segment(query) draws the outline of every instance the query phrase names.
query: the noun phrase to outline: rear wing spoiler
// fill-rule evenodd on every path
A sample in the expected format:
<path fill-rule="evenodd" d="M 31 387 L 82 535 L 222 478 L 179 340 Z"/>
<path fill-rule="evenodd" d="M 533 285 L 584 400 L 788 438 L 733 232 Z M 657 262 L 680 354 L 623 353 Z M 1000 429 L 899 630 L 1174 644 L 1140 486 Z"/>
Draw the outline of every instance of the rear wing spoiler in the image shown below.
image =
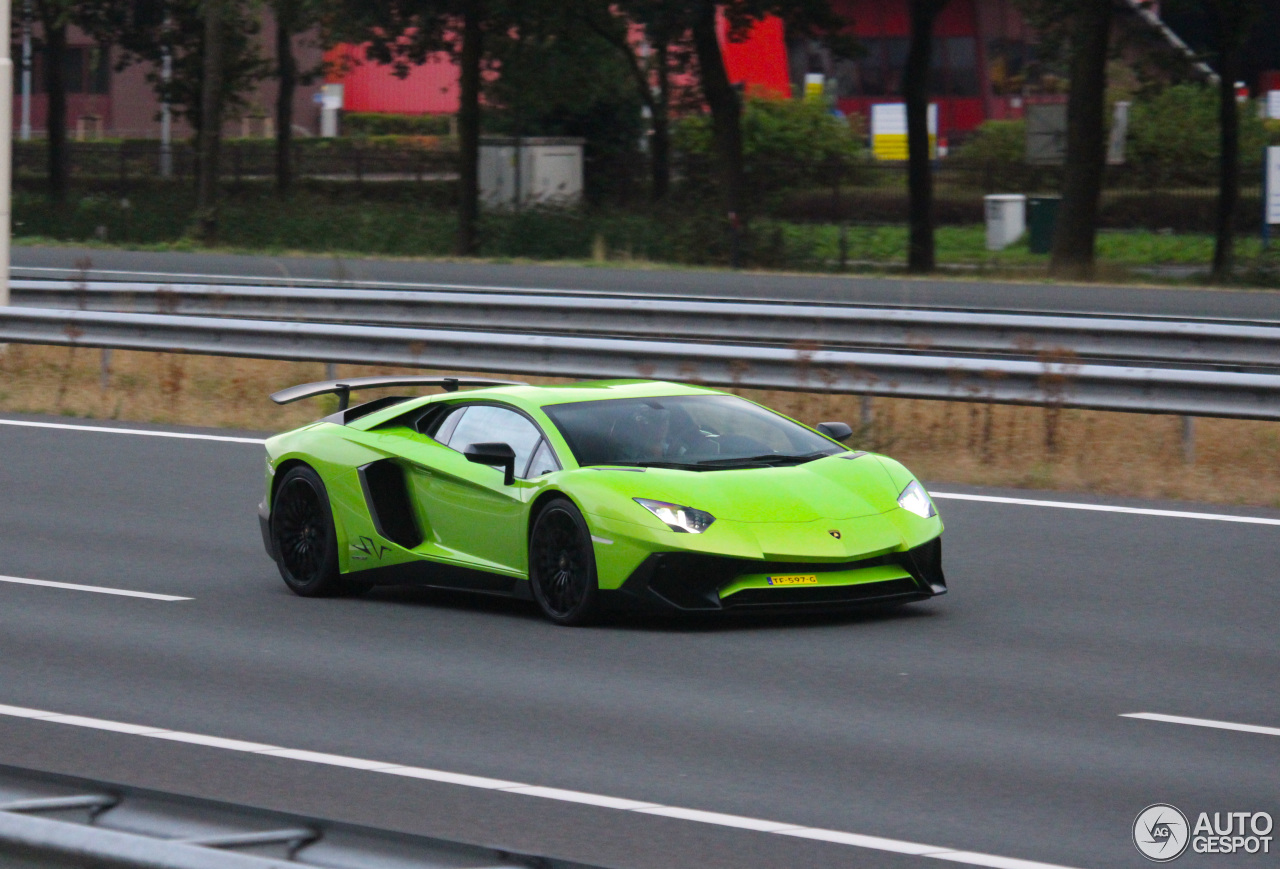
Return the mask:
<path fill-rule="evenodd" d="M 411 386 L 418 387 L 435 386 L 443 388 L 447 392 L 455 392 L 461 387 L 483 387 L 517 385 L 528 385 L 520 381 L 473 378 L 439 377 L 418 375 L 360 377 L 309 383 L 286 388 L 271 395 L 271 400 L 280 405 L 312 397 L 328 394 L 337 394 L 340 412 L 349 408 L 350 393 L 354 390 L 389 387 Z"/>

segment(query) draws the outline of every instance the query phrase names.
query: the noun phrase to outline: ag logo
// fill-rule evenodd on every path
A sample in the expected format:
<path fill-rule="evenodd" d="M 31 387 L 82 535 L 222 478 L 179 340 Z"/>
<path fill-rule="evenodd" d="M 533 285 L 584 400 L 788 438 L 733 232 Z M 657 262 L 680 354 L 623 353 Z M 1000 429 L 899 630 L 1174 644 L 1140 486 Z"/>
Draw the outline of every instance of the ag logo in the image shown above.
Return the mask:
<path fill-rule="evenodd" d="M 1144 857 L 1156 862 L 1167 862 L 1176 859 L 1186 850 L 1189 840 L 1189 827 L 1185 815 L 1174 806 L 1166 804 L 1154 804 L 1144 809 L 1135 819 L 1132 832 L 1134 844 Z"/>
<path fill-rule="evenodd" d="M 840 531 L 835 529 L 833 529 L 826 532 L 831 536 L 836 539 L 841 539 L 842 535 Z"/>

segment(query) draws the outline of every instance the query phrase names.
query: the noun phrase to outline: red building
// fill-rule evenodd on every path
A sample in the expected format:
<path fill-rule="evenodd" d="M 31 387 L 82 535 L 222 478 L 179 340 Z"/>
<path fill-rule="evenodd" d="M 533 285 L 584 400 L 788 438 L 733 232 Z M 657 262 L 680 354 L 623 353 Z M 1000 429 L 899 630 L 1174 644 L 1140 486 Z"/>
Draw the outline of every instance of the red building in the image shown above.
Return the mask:
<path fill-rule="evenodd" d="M 902 73 L 909 39 L 908 0 L 832 0 L 866 51 L 857 59 L 836 59 L 818 43 L 788 35 L 777 18 L 762 22 L 741 42 L 724 41 L 725 60 L 731 79 L 750 91 L 799 96 L 807 74 L 822 73 L 839 110 L 867 115 L 875 102 L 901 102 Z M 1026 99 L 1063 91 L 1063 80 L 1043 71 L 1036 62 L 1034 37 L 1010 0 L 951 0 L 937 23 L 934 67 L 935 99 L 939 107 L 939 132 L 943 137 L 966 133 L 986 119 L 1018 117 Z M 159 133 L 158 106 L 144 68 L 137 65 L 116 73 L 107 55 L 82 34 L 73 32 L 68 74 L 70 87 L 68 124 L 73 133 L 84 119 L 108 135 L 155 136 Z M 457 69 L 447 55 L 438 56 L 400 80 L 384 65 L 352 62 L 329 80 L 343 83 L 346 111 L 447 114 L 457 111 Z M 317 85 L 299 87 L 294 118 L 301 131 L 318 132 L 319 110 L 313 101 Z M 40 84 L 43 78 L 37 53 L 31 111 L 33 129 L 43 131 L 46 101 Z M 272 114 L 275 84 L 266 79 L 249 98 L 252 116 Z M 321 57 L 315 33 L 297 39 L 296 48 L 304 67 L 313 64 Z M 326 54 L 328 60 L 359 61 L 360 51 L 353 47 L 341 47 Z M 267 15 L 261 36 L 266 54 L 273 39 L 273 24 Z M 227 130 L 234 134 L 243 128 L 243 122 L 232 119 Z M 20 100 L 15 100 L 15 130 L 19 124 Z M 186 135 L 182 125 L 175 125 L 175 135 Z"/>
<path fill-rule="evenodd" d="M 821 73 L 831 81 L 837 107 L 846 113 L 868 114 L 872 103 L 901 101 L 902 72 L 909 40 L 908 0 L 834 0 L 837 11 L 852 22 L 852 31 L 866 51 L 856 60 L 836 60 L 816 42 L 788 37 L 779 19 L 766 19 L 741 42 L 723 41 L 724 55 L 730 78 L 748 90 L 786 96 L 800 93 L 807 73 Z M 1044 90 L 1043 77 L 1036 74 L 1033 37 L 1010 0 L 951 0 L 937 23 L 934 66 L 936 102 L 939 106 L 939 131 L 943 136 L 969 131 L 987 119 L 1019 116 L 1023 99 Z M 369 64 L 355 65 L 330 80 L 345 83 L 345 108 L 350 111 L 445 113 L 457 110 L 457 72 L 448 58 L 443 56 L 413 70 L 407 79 L 396 79 L 387 68 Z M 339 49 L 331 58 L 345 54 L 358 60 L 356 49 Z"/>
<path fill-rule="evenodd" d="M 1033 36 L 1010 0 L 951 0 L 936 22 L 933 69 L 933 91 L 939 114 L 939 134 L 944 136 L 967 132 L 988 119 L 1019 117 L 1025 99 L 1055 88 L 1054 80 L 1037 68 Z M 794 38 L 786 43 L 792 87 L 799 93 L 807 73 L 825 74 L 839 110 L 868 115 L 872 104 L 901 102 L 903 70 L 908 49 L 910 29 L 907 0 L 833 0 L 837 11 L 852 22 L 852 30 L 865 52 L 858 59 L 836 59 L 814 42 Z"/>

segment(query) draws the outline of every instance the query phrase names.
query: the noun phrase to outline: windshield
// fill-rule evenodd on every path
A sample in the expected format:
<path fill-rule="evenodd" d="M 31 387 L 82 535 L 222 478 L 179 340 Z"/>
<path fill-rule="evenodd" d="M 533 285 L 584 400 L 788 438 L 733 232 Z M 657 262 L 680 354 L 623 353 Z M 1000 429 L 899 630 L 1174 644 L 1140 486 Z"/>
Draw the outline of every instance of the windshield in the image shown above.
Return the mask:
<path fill-rule="evenodd" d="M 781 416 L 733 395 L 685 395 L 652 398 L 599 400 L 546 406 L 542 408 L 558 428 L 581 466 L 611 464 L 679 467 L 698 470 L 763 465 L 793 464 L 846 451 L 841 446 Z"/>

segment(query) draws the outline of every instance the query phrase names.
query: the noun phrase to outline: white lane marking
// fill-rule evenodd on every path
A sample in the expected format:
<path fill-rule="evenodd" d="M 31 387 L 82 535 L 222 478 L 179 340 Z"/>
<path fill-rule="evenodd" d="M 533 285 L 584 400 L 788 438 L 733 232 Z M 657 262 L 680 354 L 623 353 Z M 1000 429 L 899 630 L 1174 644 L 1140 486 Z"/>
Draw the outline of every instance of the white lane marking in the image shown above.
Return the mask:
<path fill-rule="evenodd" d="M 930 496 L 936 499 L 962 500 L 991 503 L 1141 515 L 1280 526 L 1280 519 L 1219 514 L 1091 504 L 931 491 Z M 160 437 L 264 445 L 265 439 L 173 432 L 0 419 L 0 425 Z M 613 543 L 602 538 L 592 538 L 602 544 Z"/>
<path fill-rule="evenodd" d="M 1122 717 L 1227 730 L 1276 736 L 1280 736 L 1280 727 L 1263 726 L 1189 717 L 1168 715 L 1156 713 L 1138 712 L 1140 713 L 1126 713 L 1119 715 Z"/>
<path fill-rule="evenodd" d="M 263 445 L 265 440 L 259 439 L 217 435 L 106 427 L 0 419 L 0 425 L 52 429 L 158 437 Z"/>
<path fill-rule="evenodd" d="M 70 590 L 131 597 L 172 602 L 194 600 L 190 597 L 177 596 L 112 588 L 85 585 L 0 575 L 0 582 L 48 587 Z"/>
<path fill-rule="evenodd" d="M 302 750 L 142 726 L 21 707 L 0 705 L 0 715 L 202 745 L 217 748 L 385 774 L 390 774 L 564 802 L 584 804 L 599 808 L 648 814 L 705 824 L 810 839 L 868 849 L 941 859 L 998 869 L 1070 869 L 1060 865 L 992 855 L 905 841 L 809 827 L 781 822 L 664 805 L 602 795 L 486 778 L 438 770 Z"/>
<path fill-rule="evenodd" d="M 1152 516 L 1280 526 L 1280 519 L 1261 517 L 1240 516 L 1225 514 L 1176 511 L 1155 509 L 1027 499 L 980 495 L 938 492 L 929 492 L 930 496 L 936 499 L 947 499 L 1027 506 L 1043 507 Z"/>

